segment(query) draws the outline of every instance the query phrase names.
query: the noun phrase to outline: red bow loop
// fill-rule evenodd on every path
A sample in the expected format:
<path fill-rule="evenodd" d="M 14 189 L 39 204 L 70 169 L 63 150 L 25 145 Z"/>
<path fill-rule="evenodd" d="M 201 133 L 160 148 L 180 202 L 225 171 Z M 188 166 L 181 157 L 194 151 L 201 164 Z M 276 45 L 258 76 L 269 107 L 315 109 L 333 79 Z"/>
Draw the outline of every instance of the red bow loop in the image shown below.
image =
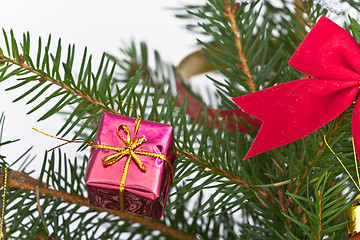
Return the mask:
<path fill-rule="evenodd" d="M 289 64 L 296 69 L 315 78 L 297 80 L 282 84 L 251 94 L 234 98 L 233 101 L 244 111 L 262 121 L 263 123 L 245 159 L 292 142 L 304 137 L 325 125 L 347 109 L 354 101 L 359 91 L 360 69 L 360 48 L 356 42 L 349 33 L 325 17 L 322 17 L 307 36 L 291 58 Z M 353 118 L 353 127 L 360 129 L 360 105 L 356 104 Z M 360 136 L 353 134 L 356 149 L 360 151 Z"/>
<path fill-rule="evenodd" d="M 289 65 L 301 72 L 316 78 L 322 79 L 345 80 L 345 81 L 352 80 L 360 81 L 360 47 L 352 36 L 345 30 L 332 21 L 325 17 L 321 17 L 317 24 L 312 29 L 295 52 L 289 61 Z"/>

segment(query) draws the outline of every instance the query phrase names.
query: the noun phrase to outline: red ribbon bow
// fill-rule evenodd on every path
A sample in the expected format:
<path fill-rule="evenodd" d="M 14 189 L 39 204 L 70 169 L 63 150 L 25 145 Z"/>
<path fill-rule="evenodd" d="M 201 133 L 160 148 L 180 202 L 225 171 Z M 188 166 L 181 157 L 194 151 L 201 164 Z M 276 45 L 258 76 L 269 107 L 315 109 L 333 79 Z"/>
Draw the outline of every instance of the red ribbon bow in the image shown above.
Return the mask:
<path fill-rule="evenodd" d="M 356 99 L 359 91 L 360 71 L 360 47 L 352 36 L 346 31 L 330 20 L 322 16 L 290 59 L 289 65 L 301 72 L 311 76 L 311 79 L 301 79 L 282 84 L 251 94 L 234 98 L 233 101 L 246 112 L 260 119 L 263 123 L 245 159 L 300 139 L 313 132 L 332 120 L 347 109 Z M 356 151 L 360 153 L 360 104 L 358 100 L 355 105 L 352 120 L 352 131 Z"/>

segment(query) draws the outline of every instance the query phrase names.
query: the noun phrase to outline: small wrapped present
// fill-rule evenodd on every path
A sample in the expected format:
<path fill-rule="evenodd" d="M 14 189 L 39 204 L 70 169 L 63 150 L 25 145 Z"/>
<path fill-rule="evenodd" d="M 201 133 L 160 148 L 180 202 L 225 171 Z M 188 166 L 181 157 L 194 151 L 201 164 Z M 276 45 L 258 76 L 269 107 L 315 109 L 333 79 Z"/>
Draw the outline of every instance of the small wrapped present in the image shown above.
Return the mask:
<path fill-rule="evenodd" d="M 168 191 L 172 181 L 176 159 L 176 151 L 174 150 L 173 135 L 173 131 L 171 126 L 164 124 L 107 113 L 104 113 L 101 120 L 92 148 L 85 179 L 88 189 L 90 205 L 106 208 L 120 210 L 154 218 L 160 219 L 164 209 Z"/>

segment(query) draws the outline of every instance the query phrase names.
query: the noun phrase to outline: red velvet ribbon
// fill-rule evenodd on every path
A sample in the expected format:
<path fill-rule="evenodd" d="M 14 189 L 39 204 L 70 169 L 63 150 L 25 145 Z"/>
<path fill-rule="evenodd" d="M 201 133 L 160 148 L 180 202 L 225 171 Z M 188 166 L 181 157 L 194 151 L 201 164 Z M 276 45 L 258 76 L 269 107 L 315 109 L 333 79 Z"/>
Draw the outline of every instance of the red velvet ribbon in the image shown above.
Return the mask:
<path fill-rule="evenodd" d="M 290 59 L 289 64 L 297 70 L 310 76 L 310 79 L 301 79 L 282 84 L 251 94 L 234 98 L 233 101 L 246 112 L 262 121 L 263 123 L 245 159 L 303 138 L 326 124 L 343 112 L 356 100 L 359 91 L 360 71 L 360 48 L 356 41 L 349 33 L 327 18 L 322 16 Z M 360 153 L 360 104 L 358 100 L 355 105 L 352 120 L 352 131 L 356 151 Z"/>
<path fill-rule="evenodd" d="M 190 78 L 196 75 L 218 70 L 211 64 L 205 60 L 206 57 L 201 49 L 192 53 L 185 57 L 179 64 L 176 69 L 176 88 L 178 92 L 176 100 L 176 104 L 181 107 L 185 100 L 187 101 L 186 112 L 193 120 L 197 119 L 197 123 L 203 121 L 205 110 L 205 106 L 184 88 L 184 84 L 190 80 Z M 249 129 L 254 130 L 258 129 L 261 125 L 261 121 L 251 116 L 240 109 L 239 108 L 235 109 L 222 110 L 211 108 L 207 108 L 206 122 L 206 126 L 210 127 L 213 123 L 215 128 L 224 128 L 225 126 L 220 122 L 227 117 L 228 122 L 226 130 L 230 132 L 234 131 L 243 132 L 248 132 Z"/>
<path fill-rule="evenodd" d="M 207 113 L 206 126 L 209 127 L 212 125 L 212 121 L 216 118 L 214 125 L 215 128 L 224 127 L 220 124 L 222 119 L 227 118 L 228 120 L 227 131 L 247 132 L 251 129 L 255 130 L 261 126 L 261 121 L 249 115 L 240 109 L 233 109 L 223 110 L 208 108 Z M 187 92 L 180 82 L 180 80 L 176 80 L 176 85 L 178 92 L 177 103 L 180 107 L 186 99 L 187 103 L 186 112 L 192 119 L 197 119 L 197 122 L 201 122 L 204 116 L 205 108 L 197 99 L 191 96 L 191 94 L 187 94 Z M 198 114 L 200 114 L 198 118 L 197 117 Z"/>

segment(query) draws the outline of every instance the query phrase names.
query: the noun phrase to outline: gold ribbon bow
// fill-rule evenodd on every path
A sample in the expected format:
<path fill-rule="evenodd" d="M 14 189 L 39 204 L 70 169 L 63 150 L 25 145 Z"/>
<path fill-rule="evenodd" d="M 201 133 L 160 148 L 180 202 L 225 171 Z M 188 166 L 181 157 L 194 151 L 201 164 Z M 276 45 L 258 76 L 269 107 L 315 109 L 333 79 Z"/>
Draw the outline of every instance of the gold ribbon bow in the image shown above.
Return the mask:
<path fill-rule="evenodd" d="M 136 118 L 135 123 L 134 135 L 132 139 L 130 135 L 129 129 L 126 125 L 122 124 L 119 125 L 116 132 L 118 136 L 123 142 L 125 144 L 125 148 L 111 146 L 98 144 L 93 144 L 91 148 L 96 148 L 112 150 L 117 152 L 107 156 L 102 159 L 103 166 L 109 166 L 120 160 L 125 156 L 128 156 L 124 168 L 121 180 L 119 187 L 120 195 L 120 210 L 124 212 L 124 201 L 123 196 L 128 169 L 130 163 L 132 159 L 134 160 L 137 165 L 141 170 L 145 172 L 146 168 L 141 160 L 137 155 L 142 155 L 149 156 L 162 159 L 162 160 L 166 161 L 173 177 L 174 172 L 172 165 L 165 155 L 157 153 L 142 151 L 134 150 L 148 140 L 143 136 L 137 139 L 136 140 L 136 136 L 140 126 L 141 118 Z M 120 134 L 121 129 L 126 135 L 126 139 Z"/>

